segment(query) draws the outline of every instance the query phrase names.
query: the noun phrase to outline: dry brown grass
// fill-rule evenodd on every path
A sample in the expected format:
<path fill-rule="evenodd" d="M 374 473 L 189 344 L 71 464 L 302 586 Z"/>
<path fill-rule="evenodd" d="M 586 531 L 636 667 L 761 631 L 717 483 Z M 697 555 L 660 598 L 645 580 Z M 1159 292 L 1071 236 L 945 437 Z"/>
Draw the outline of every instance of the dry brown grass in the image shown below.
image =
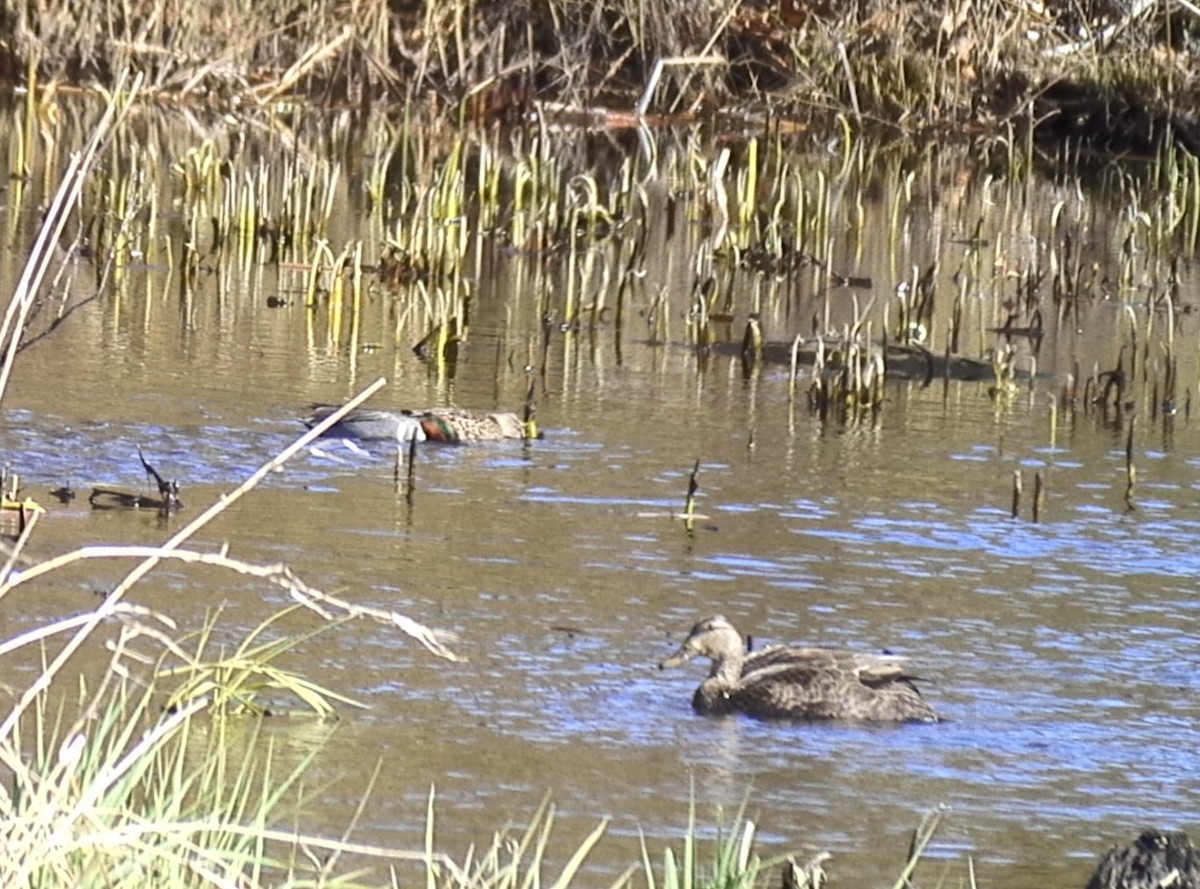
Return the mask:
<path fill-rule="evenodd" d="M 519 120 L 537 108 L 632 108 L 659 60 L 687 57 L 706 61 L 670 67 L 647 105 L 652 113 L 735 111 L 743 116 L 765 112 L 807 119 L 843 115 L 865 129 L 875 125 L 908 136 L 1003 130 L 1012 121 L 1034 121 L 1056 111 L 1078 117 L 1077 97 L 1086 96 L 1086 110 L 1113 102 L 1129 108 L 1180 107 L 1197 90 L 1200 17 L 1165 0 L 1137 0 L 1123 5 L 1101 0 L 946 0 L 934 4 L 897 0 L 701 0 L 459 0 L 190 4 L 121 0 L 114 4 L 37 0 L 29 4 L 0 5 L 0 32 L 14 35 L 0 46 L 0 71 L 16 77 L 33 58 L 45 79 L 110 82 L 120 70 L 142 71 L 150 94 L 206 101 L 223 109 L 250 102 L 263 107 L 286 95 L 357 106 L 381 102 L 480 119 Z M 1125 132 L 1157 127 L 1190 132 L 1190 122 L 1168 112 L 1119 122 Z M 1079 88 L 1065 100 L 1055 91 L 1063 82 Z"/>

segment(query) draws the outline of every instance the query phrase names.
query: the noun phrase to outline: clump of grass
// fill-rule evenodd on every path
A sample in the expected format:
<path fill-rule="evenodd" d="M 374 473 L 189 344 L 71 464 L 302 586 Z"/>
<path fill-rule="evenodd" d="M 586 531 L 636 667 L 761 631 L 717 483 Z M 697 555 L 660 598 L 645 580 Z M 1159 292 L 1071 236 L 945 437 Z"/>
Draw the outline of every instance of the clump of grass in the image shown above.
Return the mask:
<path fill-rule="evenodd" d="M 754 851 L 756 826 L 745 814 L 745 803 L 738 811 L 728 829 L 720 832 L 713 846 L 711 859 L 705 864 L 699 860 L 698 850 L 699 846 L 694 804 L 689 809 L 689 821 L 682 851 L 678 854 L 670 847 L 664 850 L 661 872 L 662 889 L 751 889 L 771 871 L 788 861 L 787 854 L 763 860 Z M 642 872 L 647 889 L 658 889 L 654 870 L 643 838 L 642 849 Z"/>
<path fill-rule="evenodd" d="M 257 736 L 261 722 L 212 717 L 211 699 L 201 695 L 170 696 L 178 705 L 161 706 L 170 674 L 161 670 L 138 677 L 135 668 L 144 657 L 134 648 L 148 639 L 172 641 L 170 620 L 142 609 L 125 607 L 110 659 L 94 687 L 81 676 L 74 698 L 60 699 L 55 710 L 49 694 L 39 694 L 0 740 L 0 760 L 8 775 L 8 787 L 0 791 L 0 867 L 7 885 L 60 886 L 102 886 L 124 889 L 224 886 L 319 885 L 346 887 L 383 885 L 356 863 L 353 869 L 343 866 L 344 853 L 352 851 L 383 867 L 404 861 L 421 863 L 431 881 L 439 874 L 463 875 L 469 871 L 431 848 L 410 851 L 373 847 L 277 827 L 286 815 L 302 820 L 307 801 L 300 783 L 319 746 L 288 770 L 281 772 L 270 746 Z M 262 626 L 251 632 L 238 650 L 251 650 Z M 191 660 L 200 661 L 207 635 L 202 636 Z M 493 870 L 500 872 L 499 856 L 493 856 Z M 459 879 L 454 885 L 484 885 Z"/>
<path fill-rule="evenodd" d="M 80 678 L 74 718 L 50 712 L 47 695 L 37 697 L 27 725 L 19 721 L 0 742 L 0 756 L 11 776 L 0 845 L 0 866 L 11 885 L 136 887 L 153 886 L 258 885 L 266 874 L 294 872 L 287 853 L 267 851 L 268 829 L 284 796 L 293 789 L 309 760 L 303 761 L 288 774 L 277 775 L 269 750 L 236 764 L 220 722 L 203 732 L 195 719 L 206 703 L 197 698 L 168 713 L 159 706 L 160 687 L 153 681 L 139 687 L 123 665 L 130 641 L 150 628 L 130 623 L 116 645 L 111 663 L 95 689 Z"/>
<path fill-rule="evenodd" d="M 497 831 L 485 851 L 476 856 L 473 849 L 468 851 L 462 863 L 453 863 L 433 851 L 435 793 L 431 790 L 426 819 L 426 856 L 425 877 L 428 886 L 438 885 L 447 889 L 486 889 L 490 887 L 519 887 L 540 885 L 550 838 L 554 826 L 555 810 L 547 794 L 523 830 L 519 832 L 509 827 Z M 548 884 L 555 889 L 564 889 L 573 883 L 588 855 L 607 830 L 608 819 L 603 819 L 574 851 L 555 880 Z M 623 878 L 614 887 L 626 882 Z"/>
<path fill-rule="evenodd" d="M 185 652 L 180 646 L 170 643 L 168 648 L 185 664 L 177 666 L 162 665 L 155 672 L 155 682 L 170 684 L 170 680 L 180 680 L 169 696 L 165 705 L 169 711 L 181 709 L 198 700 L 204 701 L 211 713 L 264 716 L 275 712 L 263 698 L 268 695 L 281 695 L 297 699 L 322 718 L 335 715 L 334 702 L 362 708 L 364 704 L 320 685 L 275 663 L 278 657 L 337 625 L 325 624 L 300 635 L 283 634 L 269 639 L 262 638 L 274 625 L 302 607 L 297 604 L 279 611 L 254 629 L 229 653 L 222 652 L 212 659 L 208 656 L 219 612 L 211 618 L 196 635 L 195 654 Z"/>

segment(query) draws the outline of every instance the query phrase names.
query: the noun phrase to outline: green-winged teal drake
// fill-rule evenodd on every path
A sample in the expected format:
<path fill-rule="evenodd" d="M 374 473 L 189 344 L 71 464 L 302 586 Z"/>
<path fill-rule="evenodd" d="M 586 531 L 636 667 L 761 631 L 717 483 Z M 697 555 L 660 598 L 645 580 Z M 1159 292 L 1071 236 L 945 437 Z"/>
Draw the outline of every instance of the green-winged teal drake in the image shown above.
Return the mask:
<path fill-rule="evenodd" d="M 444 407 L 424 410 L 387 411 L 361 408 L 352 410 L 324 434 L 370 440 L 383 440 L 406 442 L 414 440 L 459 443 L 526 438 L 525 425 L 517 414 L 510 412 L 488 412 Z M 303 422 L 311 428 L 322 421 L 338 408 L 332 405 L 316 405 Z"/>
<path fill-rule="evenodd" d="M 938 717 L 916 688 L 914 677 L 903 669 L 905 658 L 893 655 L 835 651 L 817 648 L 797 648 L 775 645 L 748 653 L 739 632 L 721 615 L 697 622 L 677 653 L 661 663 L 659 669 L 677 665 L 699 655 L 712 659 L 711 673 L 693 694 L 693 708 L 702 715 L 742 712 L 756 717 L 883 722 L 936 722 Z"/>

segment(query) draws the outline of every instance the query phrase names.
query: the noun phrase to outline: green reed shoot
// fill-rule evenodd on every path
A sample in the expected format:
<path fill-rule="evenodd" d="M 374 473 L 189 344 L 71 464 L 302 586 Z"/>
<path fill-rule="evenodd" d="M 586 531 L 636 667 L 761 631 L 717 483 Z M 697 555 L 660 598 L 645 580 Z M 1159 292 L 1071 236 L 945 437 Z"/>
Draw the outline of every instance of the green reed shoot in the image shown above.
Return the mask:
<path fill-rule="evenodd" d="M 38 72 L 38 54 L 35 50 L 29 54 L 26 67 L 26 91 L 20 127 L 13 142 L 18 152 L 10 170 L 10 178 L 25 180 L 31 175 L 34 154 L 35 136 L 38 128 L 37 101 L 39 87 Z"/>

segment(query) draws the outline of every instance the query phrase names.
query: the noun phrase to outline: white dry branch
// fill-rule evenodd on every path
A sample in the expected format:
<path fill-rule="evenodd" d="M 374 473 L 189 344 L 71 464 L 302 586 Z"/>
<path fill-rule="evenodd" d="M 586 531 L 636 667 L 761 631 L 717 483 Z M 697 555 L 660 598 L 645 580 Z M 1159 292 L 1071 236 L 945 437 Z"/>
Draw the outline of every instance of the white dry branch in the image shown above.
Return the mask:
<path fill-rule="evenodd" d="M 345 618 L 368 619 L 396 628 L 417 641 L 438 657 L 453 661 L 464 660 L 446 646 L 457 638 L 453 632 L 430 628 L 400 613 L 351 602 L 307 585 L 288 567 L 282 563 L 257 564 L 229 557 L 224 553 L 203 552 L 142 545 L 97 545 L 84 547 L 38 564 L 12 579 L 6 586 L 11 589 L 78 561 L 90 559 L 121 559 L 168 560 L 227 569 L 243 575 L 254 577 L 283 588 L 293 600 L 327 620 L 337 620 Z M 85 613 L 32 630 L 13 639 L 0 643 L 0 657 L 27 644 L 79 626 L 90 616 Z M 117 612 L 143 617 L 148 614 L 146 609 L 125 603 Z"/>

